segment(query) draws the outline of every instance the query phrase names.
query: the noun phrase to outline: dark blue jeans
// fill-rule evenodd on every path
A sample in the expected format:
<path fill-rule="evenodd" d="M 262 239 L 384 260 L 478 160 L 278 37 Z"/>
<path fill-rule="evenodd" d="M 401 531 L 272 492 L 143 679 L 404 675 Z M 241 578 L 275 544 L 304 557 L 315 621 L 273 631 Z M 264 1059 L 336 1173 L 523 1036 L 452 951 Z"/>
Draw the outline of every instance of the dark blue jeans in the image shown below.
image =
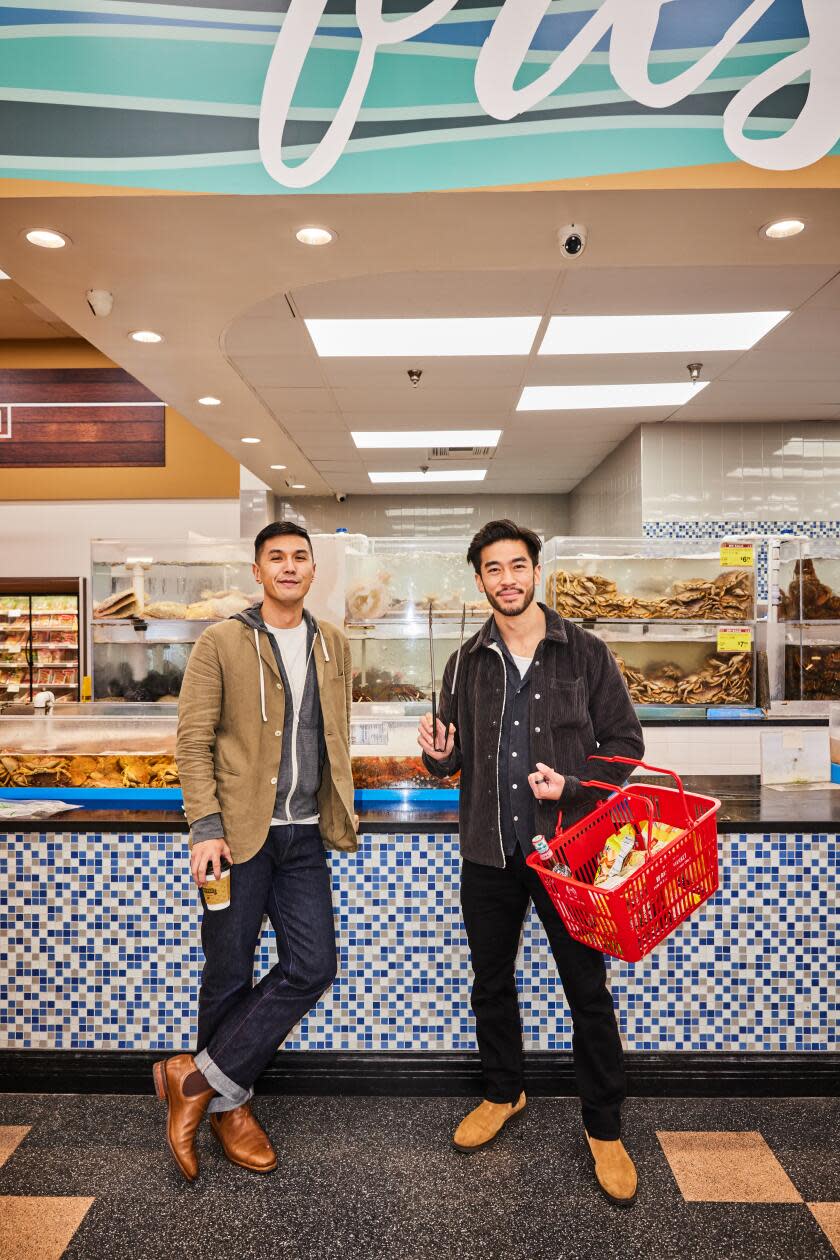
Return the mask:
<path fill-rule="evenodd" d="M 286 1036 L 333 982 L 337 965 L 330 874 L 317 824 L 271 827 L 262 850 L 246 862 L 232 866 L 230 907 L 220 911 L 204 911 L 201 934 L 205 960 L 200 989 L 196 1064 L 220 1097 L 212 1101 L 210 1110 L 224 1110 L 239 1105 L 252 1095 L 254 1081 L 267 1066 Z M 254 956 L 266 914 L 277 936 L 278 963 L 254 986 L 253 981 Z"/>

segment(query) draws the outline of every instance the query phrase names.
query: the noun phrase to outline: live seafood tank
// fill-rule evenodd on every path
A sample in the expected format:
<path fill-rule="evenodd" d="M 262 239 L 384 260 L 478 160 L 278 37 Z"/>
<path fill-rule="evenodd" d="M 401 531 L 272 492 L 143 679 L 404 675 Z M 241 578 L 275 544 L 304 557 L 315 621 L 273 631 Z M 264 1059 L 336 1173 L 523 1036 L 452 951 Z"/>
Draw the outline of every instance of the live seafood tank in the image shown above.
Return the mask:
<path fill-rule="evenodd" d="M 117 698 L 135 703 L 176 699 L 192 644 L 206 625 L 242 611 L 261 597 L 251 574 L 252 548 L 251 541 L 164 541 L 93 540 L 91 549 L 93 606 L 92 631 L 93 694 L 96 699 Z"/>
<path fill-rule="evenodd" d="M 648 620 L 726 622 L 753 622 L 756 615 L 755 566 L 755 542 L 748 539 L 709 540 L 635 539 L 562 537 L 550 539 L 544 550 L 546 602 L 569 620 Z"/>
<path fill-rule="evenodd" d="M 615 622 L 595 624 L 590 631 L 606 642 L 618 662 L 634 704 L 648 706 L 753 706 L 755 699 L 755 656 L 753 634 L 750 628 L 733 629 L 684 624 L 680 626 Z"/>
<path fill-rule="evenodd" d="M 473 571 L 466 561 L 469 539 L 444 540 L 376 538 L 354 535 L 348 539 L 346 554 L 346 596 L 345 629 L 350 640 L 353 668 L 353 700 L 358 703 L 396 702 L 404 705 L 431 700 L 432 678 L 428 631 L 429 608 L 433 618 L 435 687 L 439 692 L 446 661 L 458 648 L 462 613 L 466 609 L 465 639 L 474 633 L 491 612 L 488 604 L 476 588 Z"/>
<path fill-rule="evenodd" d="M 791 622 L 840 621 L 840 542 L 833 539 L 800 539 L 779 539 L 776 583 L 778 587 L 778 620 Z"/>
<path fill-rule="evenodd" d="M 95 704 L 67 705 L 49 715 L 20 714 L 0 715 L 0 787 L 108 788 L 177 786 L 178 780 L 175 758 L 176 714 L 174 706 L 105 706 Z"/>
<path fill-rule="evenodd" d="M 354 785 L 357 792 L 401 795 L 423 791 L 443 792 L 457 788 L 459 779 L 439 779 L 429 774 L 423 765 L 417 743 L 418 718 L 429 709 L 425 703 L 367 702 L 353 705 L 351 720 L 351 751 Z"/>

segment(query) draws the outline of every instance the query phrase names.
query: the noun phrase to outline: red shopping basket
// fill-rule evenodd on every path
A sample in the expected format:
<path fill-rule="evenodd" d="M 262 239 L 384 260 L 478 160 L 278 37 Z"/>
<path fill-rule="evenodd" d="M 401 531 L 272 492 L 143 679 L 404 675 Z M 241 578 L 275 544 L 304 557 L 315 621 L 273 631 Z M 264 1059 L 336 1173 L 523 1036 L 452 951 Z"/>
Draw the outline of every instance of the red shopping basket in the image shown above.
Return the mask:
<path fill-rule="evenodd" d="M 676 784 L 675 788 L 631 782 L 625 788 L 594 780 L 584 781 L 584 786 L 603 788 L 614 795 L 564 832 L 560 816 L 550 847 L 573 872 L 568 878 L 546 869 L 537 853 L 528 856 L 527 864 L 536 870 L 571 935 L 586 945 L 631 963 L 641 960 L 717 890 L 719 883 L 716 815 L 721 803 L 716 799 L 685 791 L 680 777 L 672 771 L 622 757 L 600 757 L 603 761 L 620 762 L 670 776 Z M 679 834 L 651 856 L 617 888 L 608 890 L 593 886 L 599 855 L 607 840 L 631 817 L 636 824 L 648 819 L 647 836 L 650 845 L 652 820 L 680 828 Z"/>

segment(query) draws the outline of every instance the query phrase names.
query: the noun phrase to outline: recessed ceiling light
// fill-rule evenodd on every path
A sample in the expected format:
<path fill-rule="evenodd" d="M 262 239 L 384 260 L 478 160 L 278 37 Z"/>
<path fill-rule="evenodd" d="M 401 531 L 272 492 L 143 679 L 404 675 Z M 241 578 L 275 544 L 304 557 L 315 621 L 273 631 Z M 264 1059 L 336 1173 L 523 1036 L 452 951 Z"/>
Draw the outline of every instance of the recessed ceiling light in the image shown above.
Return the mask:
<path fill-rule="evenodd" d="M 531 386 L 523 389 L 516 411 L 608 409 L 682 406 L 702 391 L 709 382 L 689 382 L 672 383 L 564 386 Z"/>
<path fill-rule="evenodd" d="M 784 239 L 798 235 L 805 230 L 806 223 L 799 219 L 786 219 L 768 223 L 762 227 L 759 234 L 764 237 L 773 240 Z"/>
<path fill-rule="evenodd" d="M 26 239 L 32 244 L 42 248 L 55 249 L 63 248 L 70 243 L 70 238 L 59 232 L 52 229 L 38 228 L 26 232 Z"/>
<path fill-rule="evenodd" d="M 319 357 L 363 357 L 518 356 L 529 355 L 541 317 L 517 317 L 353 319 L 309 319 L 305 321 Z"/>
<path fill-rule="evenodd" d="M 614 316 L 552 316 L 539 351 L 540 355 L 631 354 L 682 352 L 705 352 L 750 349 L 790 312 L 783 311 L 694 314 Z"/>
<path fill-rule="evenodd" d="M 368 472 L 369 480 L 375 484 L 397 483 L 448 482 L 477 482 L 485 480 L 487 469 L 461 471 L 433 470 L 424 473 L 420 471 L 376 472 Z"/>
<path fill-rule="evenodd" d="M 138 330 L 129 334 L 130 338 L 136 342 L 147 344 L 161 343 L 164 340 L 162 335 L 150 330 Z"/>
<path fill-rule="evenodd" d="M 221 400 L 219 398 L 212 396 L 203 396 L 197 400 L 200 405 L 213 407 L 221 404 Z"/>
<path fill-rule="evenodd" d="M 273 470 L 281 471 L 279 470 L 285 470 L 287 466 L 282 464 L 273 464 L 269 466 Z"/>
<path fill-rule="evenodd" d="M 502 434 L 501 429 L 485 430 L 456 430 L 374 431 L 352 432 L 351 436 L 358 449 L 421 449 L 444 446 L 466 447 L 479 446 L 496 446 Z"/>
<path fill-rule="evenodd" d="M 301 489 L 306 488 L 305 483 L 292 483 L 291 488 L 297 489 Z"/>
<path fill-rule="evenodd" d="M 10 280 L 10 276 L 6 273 L 0 269 L 0 281 L 6 280 Z"/>
<path fill-rule="evenodd" d="M 245 436 L 240 439 L 242 443 L 247 444 L 258 444 L 262 441 L 259 437 L 253 436 Z"/>
<path fill-rule="evenodd" d="M 302 227 L 295 232 L 296 238 L 300 243 L 313 246 L 319 246 L 328 244 L 335 240 L 337 234 L 330 229 L 322 226 L 308 225 Z"/>

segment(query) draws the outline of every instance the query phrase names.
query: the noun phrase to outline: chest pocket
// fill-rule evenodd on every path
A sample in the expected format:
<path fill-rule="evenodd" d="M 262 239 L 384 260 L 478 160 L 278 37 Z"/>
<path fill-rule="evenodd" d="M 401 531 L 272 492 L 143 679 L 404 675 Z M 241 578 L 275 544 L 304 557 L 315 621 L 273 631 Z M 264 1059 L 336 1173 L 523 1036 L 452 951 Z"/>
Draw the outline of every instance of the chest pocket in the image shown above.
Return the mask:
<path fill-rule="evenodd" d="M 552 680 L 550 684 L 550 725 L 554 728 L 582 727 L 588 722 L 588 716 L 585 690 L 583 680 L 562 681 Z"/>

